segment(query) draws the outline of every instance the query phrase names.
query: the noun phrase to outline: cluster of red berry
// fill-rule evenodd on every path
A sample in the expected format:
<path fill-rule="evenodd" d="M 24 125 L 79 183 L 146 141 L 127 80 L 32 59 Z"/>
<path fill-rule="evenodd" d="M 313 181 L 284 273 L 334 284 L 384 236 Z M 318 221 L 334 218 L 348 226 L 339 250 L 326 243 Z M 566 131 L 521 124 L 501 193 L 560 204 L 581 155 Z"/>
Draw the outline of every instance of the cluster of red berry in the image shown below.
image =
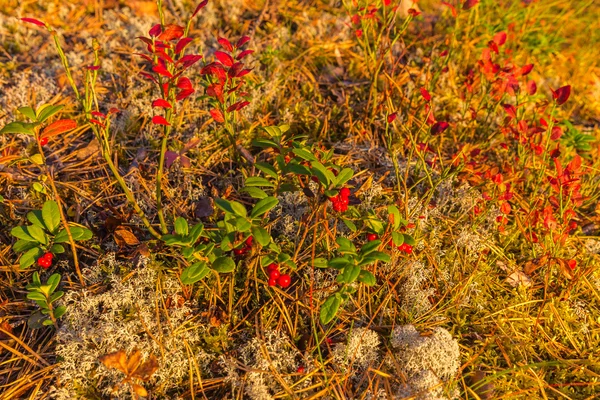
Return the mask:
<path fill-rule="evenodd" d="M 53 253 L 49 252 L 47 252 L 39 258 L 38 257 L 37 264 L 44 269 L 48 269 L 52 264 L 53 257 Z"/>
<path fill-rule="evenodd" d="M 410 245 L 406 243 L 404 243 L 396 248 L 399 248 L 397 249 L 404 252 L 407 254 L 411 254 L 413 250 L 413 247 Z"/>
<path fill-rule="evenodd" d="M 278 285 L 283 288 L 287 288 L 291 283 L 291 279 L 290 275 L 286 274 L 281 274 L 279 270 L 279 265 L 272 263 L 267 267 L 267 271 L 269 275 L 269 286 L 274 286 Z"/>
<path fill-rule="evenodd" d="M 367 240 L 369 241 L 373 241 L 378 239 L 378 235 L 374 233 L 371 233 L 367 234 Z"/>
<path fill-rule="evenodd" d="M 245 240 L 243 247 L 236 249 L 233 250 L 234 254 L 238 256 L 244 256 L 251 250 L 253 243 L 253 238 L 254 237 L 250 236 Z"/>
<path fill-rule="evenodd" d="M 334 210 L 340 212 L 345 212 L 348 208 L 350 191 L 347 187 L 343 187 L 340 191 L 338 195 L 333 197 L 329 197 L 329 199 L 332 203 Z"/>

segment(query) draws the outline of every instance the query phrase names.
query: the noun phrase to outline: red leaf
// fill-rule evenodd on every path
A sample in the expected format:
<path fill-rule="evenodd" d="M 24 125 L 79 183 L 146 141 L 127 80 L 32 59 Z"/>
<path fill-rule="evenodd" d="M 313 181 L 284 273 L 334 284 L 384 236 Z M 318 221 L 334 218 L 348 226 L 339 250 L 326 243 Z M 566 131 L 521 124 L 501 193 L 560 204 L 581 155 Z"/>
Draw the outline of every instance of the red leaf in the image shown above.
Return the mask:
<path fill-rule="evenodd" d="M 535 82 L 536 81 L 531 80 L 527 82 L 527 90 L 530 95 L 534 95 L 537 91 L 537 86 Z"/>
<path fill-rule="evenodd" d="M 167 70 L 166 67 L 160 64 L 153 66 L 152 71 L 153 71 L 158 74 L 166 77 L 171 78 L 173 77 L 172 73 Z"/>
<path fill-rule="evenodd" d="M 479 3 L 479 0 L 466 0 L 463 4 L 463 10 L 468 10 L 472 8 Z"/>
<path fill-rule="evenodd" d="M 21 18 L 22 21 L 34 24 L 40 26 L 44 26 L 45 28 L 46 24 L 45 23 L 39 20 L 31 18 Z"/>
<path fill-rule="evenodd" d="M 105 118 L 106 116 L 106 115 L 100 112 L 96 111 L 92 111 L 91 114 L 91 115 L 96 117 Z"/>
<path fill-rule="evenodd" d="M 211 115 L 214 120 L 219 123 L 223 123 L 224 122 L 224 118 L 222 112 L 216 109 L 211 109 L 210 112 Z"/>
<path fill-rule="evenodd" d="M 431 100 L 431 96 L 429 92 L 424 88 L 420 88 L 420 92 L 422 97 L 428 102 Z"/>
<path fill-rule="evenodd" d="M 202 55 L 187 55 L 183 57 L 176 63 L 178 64 L 182 64 L 185 70 L 191 66 L 197 62 L 201 59 L 202 59 Z"/>
<path fill-rule="evenodd" d="M 227 112 L 235 111 L 239 111 L 251 103 L 248 101 L 240 101 L 238 102 L 237 102 L 228 107 Z"/>
<path fill-rule="evenodd" d="M 180 101 L 188 97 L 196 91 L 192 88 L 192 89 L 183 90 L 178 93 L 175 100 Z"/>
<path fill-rule="evenodd" d="M 246 75 L 252 71 L 252 69 L 244 69 L 235 75 L 237 76 L 235 77 L 240 78 Z"/>
<path fill-rule="evenodd" d="M 449 126 L 450 125 L 446 122 L 442 121 L 441 122 L 437 122 L 432 126 L 431 131 L 432 134 L 437 134 L 441 133 L 446 130 Z"/>
<path fill-rule="evenodd" d="M 442 0 L 441 4 L 450 8 L 452 15 L 456 18 L 457 16 L 457 12 L 455 7 L 451 4 L 447 2 L 443 1 Z"/>
<path fill-rule="evenodd" d="M 203 8 L 208 4 L 208 0 L 204 0 L 197 6 L 191 18 L 195 17 L 199 11 Z"/>
<path fill-rule="evenodd" d="M 77 123 L 73 120 L 69 119 L 62 119 L 64 120 L 59 120 L 47 126 L 42 132 L 41 137 L 48 137 L 58 135 L 63 133 L 74 129 L 77 127 Z"/>
<path fill-rule="evenodd" d="M 570 95 L 571 90 L 571 86 L 567 85 L 559 88 L 555 91 L 551 89 L 552 93 L 557 105 L 561 105 L 565 103 L 568 99 Z"/>
<path fill-rule="evenodd" d="M 235 47 L 238 48 L 242 47 L 245 44 L 252 39 L 248 36 L 242 36 L 237 42 Z"/>
<path fill-rule="evenodd" d="M 236 59 L 239 60 L 243 59 L 245 57 L 250 54 L 254 53 L 254 50 L 244 50 L 236 56 Z"/>
<path fill-rule="evenodd" d="M 409 8 L 408 10 L 408 14 L 414 18 L 415 17 L 421 14 L 421 12 L 413 8 Z"/>
<path fill-rule="evenodd" d="M 175 49 L 175 53 L 178 54 L 180 54 L 189 43 L 193 41 L 193 39 L 189 37 L 185 37 L 185 38 L 180 39 L 176 45 Z"/>
<path fill-rule="evenodd" d="M 172 40 L 178 39 L 182 37 L 184 33 L 184 28 L 178 25 L 174 24 L 170 24 L 168 25 L 167 25 L 165 30 L 159 35 L 158 39 L 166 42 Z"/>
<path fill-rule="evenodd" d="M 180 77 L 177 82 L 177 85 L 176 85 L 179 89 L 188 90 L 193 90 L 193 87 L 191 82 L 189 78 L 185 77 Z"/>
<path fill-rule="evenodd" d="M 120 112 L 121 111 L 117 108 L 113 107 L 109 109 L 109 114 L 115 114 Z"/>
<path fill-rule="evenodd" d="M 499 46 L 501 46 L 506 42 L 507 36 L 506 32 L 502 31 L 495 34 L 493 41 Z"/>
<path fill-rule="evenodd" d="M 493 40 L 488 42 L 488 48 L 497 54 L 499 53 L 498 45 L 497 45 Z"/>
<path fill-rule="evenodd" d="M 514 105 L 508 104 L 502 104 L 502 108 L 503 107 L 505 112 L 512 118 L 516 119 L 516 108 Z"/>
<path fill-rule="evenodd" d="M 225 38 L 221 37 L 220 36 L 217 40 L 220 45 L 228 51 L 231 52 L 233 51 L 233 47 L 229 40 Z"/>
<path fill-rule="evenodd" d="M 521 66 L 520 73 L 523 77 L 524 76 L 528 75 L 532 70 L 534 67 L 534 65 L 532 64 L 528 64 L 522 67 Z"/>
<path fill-rule="evenodd" d="M 162 30 L 161 25 L 159 24 L 155 24 L 149 31 L 149 35 L 153 37 L 155 37 L 161 34 Z"/>
<path fill-rule="evenodd" d="M 393 114 L 388 115 L 387 120 L 388 124 L 393 122 L 397 117 L 397 114 L 395 113 L 391 113 Z"/>
<path fill-rule="evenodd" d="M 100 66 L 99 66 L 89 65 L 91 66 L 86 66 L 86 69 L 90 70 L 95 71 L 100 69 Z"/>
<path fill-rule="evenodd" d="M 172 105 L 167 101 L 163 99 L 157 99 L 152 102 L 152 107 L 156 107 L 167 108 L 169 109 L 172 108 Z"/>
<path fill-rule="evenodd" d="M 216 51 L 215 53 L 215 57 L 224 65 L 228 67 L 232 66 L 234 63 L 233 57 L 230 55 L 224 52 L 220 51 Z"/>
<path fill-rule="evenodd" d="M 550 138 L 552 139 L 550 140 L 557 140 L 562 136 L 563 132 L 561 128 L 557 126 L 554 126 L 552 129 Z"/>
<path fill-rule="evenodd" d="M 213 97 L 217 98 L 222 104 L 224 102 L 223 91 L 223 85 L 219 84 L 210 84 L 206 90 L 206 94 L 212 97 Z"/>
<path fill-rule="evenodd" d="M 103 128 L 105 128 L 105 125 L 101 122 L 95 119 L 90 119 L 89 122 L 99 126 Z"/>
<path fill-rule="evenodd" d="M 152 123 L 159 125 L 170 126 L 169 122 L 162 116 L 158 115 L 152 118 Z"/>

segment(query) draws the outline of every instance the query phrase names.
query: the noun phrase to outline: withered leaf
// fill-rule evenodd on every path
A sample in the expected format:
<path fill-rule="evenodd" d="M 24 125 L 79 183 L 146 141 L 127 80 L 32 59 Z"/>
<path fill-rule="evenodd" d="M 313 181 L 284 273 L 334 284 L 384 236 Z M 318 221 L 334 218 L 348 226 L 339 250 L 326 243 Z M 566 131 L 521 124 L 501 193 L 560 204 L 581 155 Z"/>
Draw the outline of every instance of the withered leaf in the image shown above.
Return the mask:
<path fill-rule="evenodd" d="M 557 262 L 560 268 L 561 273 L 568 279 L 571 280 L 574 278 L 573 270 L 569 267 L 567 260 L 563 259 L 556 259 Z"/>
<path fill-rule="evenodd" d="M 129 227 L 123 226 L 118 226 L 114 233 L 114 237 L 115 241 L 120 248 L 126 245 L 133 246 L 139 244 L 139 240 L 137 238 L 131 231 Z"/>
<path fill-rule="evenodd" d="M 521 286 L 528 287 L 532 285 L 531 280 L 527 275 L 520 271 L 515 271 L 508 276 L 506 280 L 512 287 L 516 287 Z"/>
<path fill-rule="evenodd" d="M 158 368 L 158 363 L 156 358 L 153 354 L 148 359 L 140 365 L 132 375 L 132 377 L 145 381 L 149 380 L 154 373 L 155 373 Z"/>
<path fill-rule="evenodd" d="M 136 371 L 140 365 L 141 360 L 142 356 L 140 351 L 136 349 L 136 350 L 131 353 L 128 360 L 127 361 L 127 375 L 132 376 Z"/>
<path fill-rule="evenodd" d="M 108 354 L 100 357 L 99 360 L 107 367 L 116 369 L 126 374 L 127 374 L 127 356 L 124 350 L 119 350 L 119 351 Z"/>
<path fill-rule="evenodd" d="M 545 255 L 544 256 L 531 260 L 525 263 L 524 270 L 525 274 L 530 275 L 539 268 L 547 264 L 548 262 L 548 257 L 549 256 Z"/>
<path fill-rule="evenodd" d="M 78 160 L 83 160 L 98 153 L 100 151 L 100 147 L 99 142 L 95 139 L 91 140 L 86 146 L 77 150 L 73 153 L 77 159 Z"/>
<path fill-rule="evenodd" d="M 148 395 L 148 393 L 144 387 L 140 385 L 133 383 L 131 383 L 131 386 L 135 393 L 139 396 L 143 397 L 147 397 Z"/>

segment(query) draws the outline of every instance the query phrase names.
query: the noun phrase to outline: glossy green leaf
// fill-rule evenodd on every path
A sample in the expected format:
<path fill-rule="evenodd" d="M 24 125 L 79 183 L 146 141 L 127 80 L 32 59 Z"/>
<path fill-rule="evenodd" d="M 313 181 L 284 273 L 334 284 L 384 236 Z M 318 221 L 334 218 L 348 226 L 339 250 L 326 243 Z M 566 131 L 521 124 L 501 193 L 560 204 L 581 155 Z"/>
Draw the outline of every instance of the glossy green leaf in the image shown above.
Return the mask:
<path fill-rule="evenodd" d="M 64 105 L 42 105 L 37 111 L 37 120 L 40 122 L 44 122 L 44 121 L 64 108 Z"/>
<path fill-rule="evenodd" d="M 341 187 L 342 186 L 352 178 L 354 174 L 353 170 L 349 168 L 343 168 L 338 174 L 335 181 L 337 187 Z"/>
<path fill-rule="evenodd" d="M 268 197 L 268 194 L 263 190 L 257 187 L 245 187 L 240 190 L 240 191 L 246 193 L 252 197 L 256 199 L 262 199 Z"/>
<path fill-rule="evenodd" d="M 2 127 L 4 128 L 0 129 L 0 134 L 12 134 L 10 133 L 21 134 L 34 135 L 34 131 L 20 123 L 16 122 L 12 122 Z"/>
<path fill-rule="evenodd" d="M 36 247 L 29 250 L 23 254 L 19 260 L 20 268 L 23 269 L 28 267 L 35 263 L 39 257 L 40 257 L 44 254 L 42 250 L 40 248 Z"/>
<path fill-rule="evenodd" d="M 47 229 L 50 233 L 54 234 L 60 225 L 61 217 L 58 205 L 55 201 L 46 201 L 42 208 L 42 215 L 43 221 Z"/>
<path fill-rule="evenodd" d="M 275 179 L 277 180 L 279 177 L 278 173 L 274 167 L 270 164 L 261 162 L 258 162 L 254 164 L 256 168 L 263 172 L 266 175 L 270 176 Z"/>
<path fill-rule="evenodd" d="M 186 236 L 188 235 L 189 231 L 189 227 L 188 223 L 185 218 L 181 217 L 177 217 L 174 224 L 175 231 L 177 235 Z"/>
<path fill-rule="evenodd" d="M 371 286 L 375 285 L 376 283 L 376 279 L 374 275 L 369 271 L 365 270 L 361 270 L 359 275 L 358 277 L 358 281 L 366 285 Z"/>
<path fill-rule="evenodd" d="M 33 121 L 36 121 L 37 119 L 34 109 L 31 107 L 27 106 L 25 107 L 21 107 L 16 110 L 29 119 Z"/>
<path fill-rule="evenodd" d="M 183 284 L 189 285 L 194 283 L 206 277 L 210 271 L 206 263 L 202 262 L 198 262 L 185 269 L 182 273 L 180 278 Z"/>
<path fill-rule="evenodd" d="M 212 269 L 220 273 L 227 273 L 232 272 L 235 268 L 235 263 L 232 258 L 228 257 L 217 257 L 213 262 L 211 268 L 212 266 Z"/>
<path fill-rule="evenodd" d="M 253 208 L 250 215 L 251 218 L 256 218 L 263 215 L 269 211 L 276 206 L 279 202 L 277 198 L 273 197 L 269 197 L 259 200 Z"/>
<path fill-rule="evenodd" d="M 253 226 L 251 230 L 254 238 L 262 247 L 267 246 L 271 240 L 271 237 L 267 230 L 261 227 L 257 226 Z"/>
<path fill-rule="evenodd" d="M 241 203 L 234 201 L 230 201 L 218 198 L 216 198 L 215 203 L 217 207 L 226 212 L 236 215 L 240 216 L 245 217 L 247 216 L 247 212 L 245 207 Z"/>
<path fill-rule="evenodd" d="M 327 298 L 321 307 L 320 312 L 320 320 L 322 324 L 327 324 L 332 321 L 335 317 L 342 303 L 342 297 L 337 293 Z"/>

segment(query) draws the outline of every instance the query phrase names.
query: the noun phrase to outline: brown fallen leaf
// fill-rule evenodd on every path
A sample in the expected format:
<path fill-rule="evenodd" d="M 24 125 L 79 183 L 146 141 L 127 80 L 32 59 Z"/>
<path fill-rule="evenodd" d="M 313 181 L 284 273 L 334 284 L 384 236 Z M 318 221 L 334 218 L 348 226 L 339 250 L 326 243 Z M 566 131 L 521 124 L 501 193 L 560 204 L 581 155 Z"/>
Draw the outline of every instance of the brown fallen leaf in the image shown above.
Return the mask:
<path fill-rule="evenodd" d="M 512 273 L 507 277 L 506 282 L 510 284 L 513 287 L 520 287 L 518 286 L 530 287 L 532 284 L 530 277 L 528 276 L 524 273 L 520 271 L 516 271 Z"/>
<path fill-rule="evenodd" d="M 142 356 L 140 350 L 136 349 L 128 356 L 125 351 L 121 350 L 100 357 L 99 360 L 108 368 L 116 369 L 125 374 L 125 378 L 115 388 L 124 383 L 130 384 L 133 391 L 139 396 L 147 397 L 148 393 L 144 387 L 132 381 L 133 380 L 148 381 L 158 368 L 158 363 L 155 356 L 151 355 L 146 361 L 142 362 Z"/>
<path fill-rule="evenodd" d="M 548 263 L 549 259 L 548 255 L 543 255 L 543 256 L 529 261 L 525 263 L 524 269 L 524 273 L 531 276 L 535 271 L 541 267 L 546 265 Z"/>
<path fill-rule="evenodd" d="M 114 232 L 114 237 L 115 241 L 119 247 L 130 246 L 134 246 L 139 244 L 139 241 L 136 236 L 132 233 L 130 228 L 126 226 L 121 225 L 116 228 Z"/>
<path fill-rule="evenodd" d="M 94 155 L 99 153 L 100 149 L 100 147 L 99 142 L 95 139 L 91 140 L 86 146 L 81 148 L 74 151 L 74 154 L 78 161 L 79 160 L 84 160 Z"/>

